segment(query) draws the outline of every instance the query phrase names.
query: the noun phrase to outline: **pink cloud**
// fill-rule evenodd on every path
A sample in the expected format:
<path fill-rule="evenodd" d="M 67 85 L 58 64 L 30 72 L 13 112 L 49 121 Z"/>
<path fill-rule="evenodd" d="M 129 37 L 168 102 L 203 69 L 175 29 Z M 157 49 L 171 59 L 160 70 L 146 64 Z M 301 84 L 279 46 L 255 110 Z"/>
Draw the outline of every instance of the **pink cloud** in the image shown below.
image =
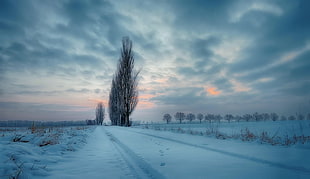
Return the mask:
<path fill-rule="evenodd" d="M 215 96 L 221 94 L 221 91 L 217 90 L 217 88 L 215 87 L 209 87 L 211 88 L 206 88 L 206 90 L 210 95 L 214 95 Z"/>

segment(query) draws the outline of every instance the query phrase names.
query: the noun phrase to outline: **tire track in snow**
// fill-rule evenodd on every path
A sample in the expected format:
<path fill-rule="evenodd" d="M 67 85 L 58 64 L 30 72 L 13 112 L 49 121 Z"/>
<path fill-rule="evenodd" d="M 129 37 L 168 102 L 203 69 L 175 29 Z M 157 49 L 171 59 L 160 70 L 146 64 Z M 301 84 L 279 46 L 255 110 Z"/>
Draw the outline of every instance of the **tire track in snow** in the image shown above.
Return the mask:
<path fill-rule="evenodd" d="M 143 179 L 146 178 L 158 178 L 162 179 L 166 178 L 163 175 L 153 168 L 146 162 L 140 157 L 136 155 L 133 151 L 119 140 L 109 132 L 105 130 L 104 130 L 106 134 L 110 139 L 113 144 L 117 150 L 126 162 L 128 166 L 131 170 L 135 176 L 135 177 Z"/>
<path fill-rule="evenodd" d="M 222 154 L 234 157 L 241 159 L 247 160 L 258 163 L 269 165 L 274 167 L 296 171 L 305 173 L 310 174 L 310 169 L 304 167 L 298 166 L 293 166 L 280 163 L 267 160 L 254 157 L 231 152 L 219 149 L 193 144 L 177 140 L 169 138 L 158 136 L 141 132 L 126 130 L 129 132 L 131 132 L 147 136 L 165 140 L 168 141 L 177 143 L 189 146 L 206 150 Z"/>

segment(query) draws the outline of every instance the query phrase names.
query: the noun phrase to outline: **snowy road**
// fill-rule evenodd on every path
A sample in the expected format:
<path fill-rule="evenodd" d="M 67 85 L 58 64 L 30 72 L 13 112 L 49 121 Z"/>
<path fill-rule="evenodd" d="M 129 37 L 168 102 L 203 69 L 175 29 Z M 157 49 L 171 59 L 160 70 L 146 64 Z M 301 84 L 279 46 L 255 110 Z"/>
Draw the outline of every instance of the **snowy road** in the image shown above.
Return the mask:
<path fill-rule="evenodd" d="M 66 156 L 63 160 L 48 168 L 51 174 L 48 178 L 310 178 L 310 168 L 309 149 L 291 148 L 277 147 L 245 143 L 233 141 L 227 141 L 207 138 L 202 136 L 195 136 L 159 131 L 132 128 L 112 127 L 97 127 L 88 139 L 87 145 L 83 148 Z"/>

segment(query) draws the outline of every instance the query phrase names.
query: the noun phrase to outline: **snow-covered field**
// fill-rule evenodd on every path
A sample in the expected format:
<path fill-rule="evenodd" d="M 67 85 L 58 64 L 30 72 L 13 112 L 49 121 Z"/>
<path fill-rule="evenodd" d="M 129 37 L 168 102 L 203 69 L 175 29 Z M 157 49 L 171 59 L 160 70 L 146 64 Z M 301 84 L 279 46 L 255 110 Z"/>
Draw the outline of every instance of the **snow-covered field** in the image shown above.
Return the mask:
<path fill-rule="evenodd" d="M 1 129 L 0 138 L 0 178 L 8 178 L 19 175 L 20 178 L 140 178 L 310 178 L 310 150 L 308 142 L 287 145 L 263 143 L 257 139 L 250 141 L 244 141 L 239 138 L 233 138 L 219 139 L 215 136 L 204 134 L 208 124 L 172 124 L 168 125 L 160 124 L 153 124 L 147 126 L 143 125 L 131 128 L 107 126 L 80 128 L 73 127 L 59 128 L 41 133 L 33 133 L 28 129 L 21 129 L 17 131 L 9 131 Z M 297 133 L 301 129 L 298 122 L 295 127 L 287 123 L 288 131 L 284 133 L 281 128 L 286 129 L 284 123 L 273 123 L 269 121 L 244 124 L 220 124 L 217 130 L 226 135 L 239 133 L 245 127 L 258 134 L 263 130 L 273 135 L 279 136 L 288 134 L 293 136 L 291 129 L 296 132 L 296 136 L 301 134 Z M 308 136 L 309 126 L 302 125 L 303 136 Z M 180 132 L 184 130 L 193 132 Z M 21 138 L 15 136 L 26 136 Z"/>
<path fill-rule="evenodd" d="M 81 127 L 56 127 L 32 128 L 0 128 L 0 178 L 32 178 L 35 176 L 39 177 L 48 175 L 48 169 L 50 165 L 58 162 L 66 154 L 81 148 L 86 142 L 87 136 L 96 128 L 83 126 Z"/>
<path fill-rule="evenodd" d="M 208 122 L 204 122 L 200 123 L 196 121 L 191 123 L 181 123 L 183 124 L 175 123 L 166 124 L 164 123 L 158 123 L 146 124 L 139 126 L 146 129 L 150 129 L 168 131 L 179 133 L 184 133 L 194 135 L 201 135 L 214 138 L 227 140 L 231 139 L 235 139 L 244 141 L 255 142 L 274 145 L 296 145 L 303 144 L 300 146 L 305 147 L 310 145 L 310 120 L 297 120 L 291 121 L 287 120 L 285 121 L 263 121 L 253 122 L 255 121 L 247 122 L 214 122 L 210 123 Z"/>

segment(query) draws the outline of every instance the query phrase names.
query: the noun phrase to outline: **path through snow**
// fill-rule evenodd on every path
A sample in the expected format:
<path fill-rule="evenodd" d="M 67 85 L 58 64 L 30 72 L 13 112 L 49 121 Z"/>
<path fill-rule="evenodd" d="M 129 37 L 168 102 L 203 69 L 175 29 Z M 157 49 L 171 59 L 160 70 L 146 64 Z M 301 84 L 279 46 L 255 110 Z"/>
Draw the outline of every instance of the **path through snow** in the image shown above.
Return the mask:
<path fill-rule="evenodd" d="M 48 178 L 79 178 L 83 179 L 90 178 L 150 178 L 165 178 L 160 173 L 155 170 L 146 162 L 132 151 L 103 127 L 97 127 L 93 134 L 89 136 L 86 146 L 77 152 L 75 152 L 66 156 L 63 161 L 61 161 L 54 166 L 48 167 L 51 174 Z"/>
<path fill-rule="evenodd" d="M 98 127 L 89 138 L 87 144 L 80 150 L 67 155 L 63 160 L 48 168 L 51 174 L 48 178 L 253 178 L 310 178 L 310 159 L 305 158 L 309 153 L 309 149 L 282 148 L 278 147 L 257 145 L 232 141 L 222 141 L 199 136 L 193 136 L 168 132 L 118 127 Z"/>

